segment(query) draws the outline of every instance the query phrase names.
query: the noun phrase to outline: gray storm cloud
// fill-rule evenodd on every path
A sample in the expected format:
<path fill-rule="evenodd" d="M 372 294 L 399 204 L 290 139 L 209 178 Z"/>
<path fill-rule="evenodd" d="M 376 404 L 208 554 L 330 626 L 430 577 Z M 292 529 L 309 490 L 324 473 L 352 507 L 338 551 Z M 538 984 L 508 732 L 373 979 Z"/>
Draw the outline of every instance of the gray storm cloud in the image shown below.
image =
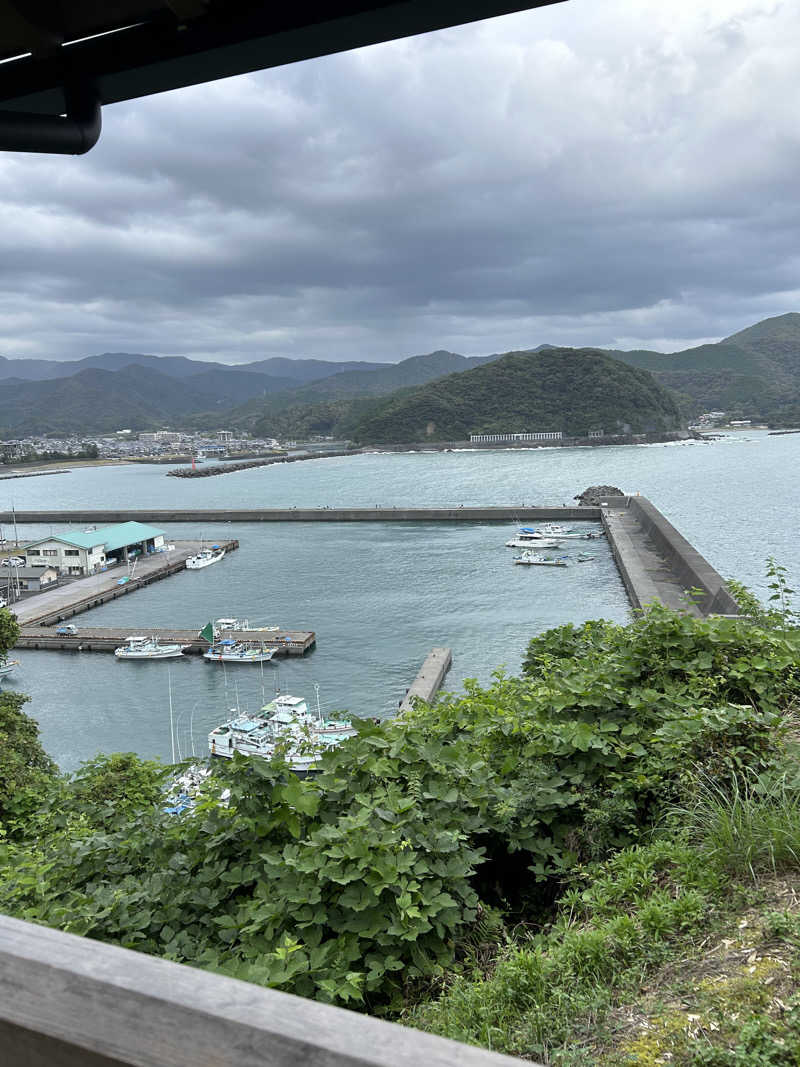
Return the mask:
<path fill-rule="evenodd" d="M 91 154 L 78 158 L 0 156 L 0 355 L 72 358 L 110 349 L 240 361 L 277 355 L 393 360 L 438 347 L 471 354 L 550 343 L 675 348 L 722 336 L 762 317 L 798 307 L 800 119 L 794 102 L 800 14 L 793 4 L 737 0 L 570 3 L 108 108 L 102 140 Z"/>

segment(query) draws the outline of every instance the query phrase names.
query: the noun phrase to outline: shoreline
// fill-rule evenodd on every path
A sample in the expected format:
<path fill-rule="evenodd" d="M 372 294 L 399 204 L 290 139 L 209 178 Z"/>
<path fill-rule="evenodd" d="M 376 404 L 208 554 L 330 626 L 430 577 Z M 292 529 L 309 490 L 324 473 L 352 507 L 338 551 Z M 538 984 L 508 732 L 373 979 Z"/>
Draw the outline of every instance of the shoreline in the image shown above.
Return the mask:
<path fill-rule="evenodd" d="M 0 464 L 0 478 L 49 473 L 69 472 L 73 469 L 84 467 L 119 465 L 131 463 L 130 459 L 116 458 L 99 458 L 95 459 L 54 460 L 30 465 L 24 463 Z"/>

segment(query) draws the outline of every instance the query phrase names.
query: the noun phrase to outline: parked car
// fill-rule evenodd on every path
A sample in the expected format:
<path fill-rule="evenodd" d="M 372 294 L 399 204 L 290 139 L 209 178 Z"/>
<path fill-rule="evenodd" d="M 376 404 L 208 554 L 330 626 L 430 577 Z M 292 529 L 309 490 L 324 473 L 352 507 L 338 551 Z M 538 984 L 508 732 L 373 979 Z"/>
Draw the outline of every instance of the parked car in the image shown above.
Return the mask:
<path fill-rule="evenodd" d="M 26 564 L 24 558 L 16 556 L 12 556 L 0 560 L 0 566 L 13 567 L 22 567 Z"/>
<path fill-rule="evenodd" d="M 67 625 L 60 626 L 56 628 L 56 634 L 63 636 L 78 636 L 78 628 L 73 624 L 65 624 Z"/>

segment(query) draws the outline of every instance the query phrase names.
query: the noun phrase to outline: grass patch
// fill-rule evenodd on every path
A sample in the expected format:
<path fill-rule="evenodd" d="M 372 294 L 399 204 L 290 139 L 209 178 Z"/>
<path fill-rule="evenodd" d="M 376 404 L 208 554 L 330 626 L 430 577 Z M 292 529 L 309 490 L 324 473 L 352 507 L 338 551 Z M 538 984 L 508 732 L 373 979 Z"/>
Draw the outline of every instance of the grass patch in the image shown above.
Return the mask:
<path fill-rule="evenodd" d="M 800 866 L 800 793 L 796 771 L 779 770 L 758 774 L 732 775 L 722 783 L 707 776 L 701 778 L 694 801 L 687 807 L 672 810 L 672 817 L 686 827 L 692 841 L 717 865 L 736 877 L 749 877 L 755 883 L 765 874 L 774 874 Z"/>
<path fill-rule="evenodd" d="M 680 949 L 703 940 L 718 920 L 725 892 L 724 878 L 693 849 L 680 842 L 663 839 L 647 846 L 628 849 L 591 871 L 562 897 L 557 922 L 541 933 L 509 941 L 488 973 L 467 972 L 446 982 L 438 999 L 420 1006 L 406 1018 L 410 1024 L 458 1040 L 512 1054 L 563 1064 L 586 1063 L 586 1043 L 594 1039 L 619 995 L 637 989 L 646 974 Z"/>

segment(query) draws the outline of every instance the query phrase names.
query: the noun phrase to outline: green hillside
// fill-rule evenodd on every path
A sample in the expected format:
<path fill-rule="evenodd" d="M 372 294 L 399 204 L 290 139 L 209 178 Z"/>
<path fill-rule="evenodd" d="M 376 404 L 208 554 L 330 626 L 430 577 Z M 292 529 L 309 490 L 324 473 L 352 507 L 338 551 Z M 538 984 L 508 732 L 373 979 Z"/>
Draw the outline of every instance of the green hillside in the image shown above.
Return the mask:
<path fill-rule="evenodd" d="M 85 370 L 71 377 L 37 382 L 4 382 L 0 395 L 0 438 L 37 433 L 103 432 L 126 426 L 138 430 L 157 427 L 167 421 L 180 420 L 199 410 L 211 411 L 218 401 L 212 390 L 216 383 L 212 381 L 208 390 L 195 390 L 184 382 L 145 368 L 129 367 L 121 371 Z"/>
<path fill-rule="evenodd" d="M 471 370 L 449 376 L 419 388 L 399 392 L 379 403 L 374 410 L 354 422 L 350 430 L 354 439 L 363 443 L 399 443 L 423 440 L 463 440 L 473 433 L 561 431 L 567 436 L 584 436 L 594 429 L 608 433 L 674 430 L 682 424 L 676 400 L 646 371 L 626 365 L 597 350 L 548 349 L 540 352 L 514 352 Z"/>
<path fill-rule="evenodd" d="M 800 405 L 800 313 L 788 313 L 764 320 L 719 342 L 668 354 L 644 350 L 609 352 L 613 357 L 631 365 L 651 371 L 661 383 L 679 392 L 687 415 L 713 409 L 762 418 L 777 424 L 793 420 L 790 413 Z"/>

